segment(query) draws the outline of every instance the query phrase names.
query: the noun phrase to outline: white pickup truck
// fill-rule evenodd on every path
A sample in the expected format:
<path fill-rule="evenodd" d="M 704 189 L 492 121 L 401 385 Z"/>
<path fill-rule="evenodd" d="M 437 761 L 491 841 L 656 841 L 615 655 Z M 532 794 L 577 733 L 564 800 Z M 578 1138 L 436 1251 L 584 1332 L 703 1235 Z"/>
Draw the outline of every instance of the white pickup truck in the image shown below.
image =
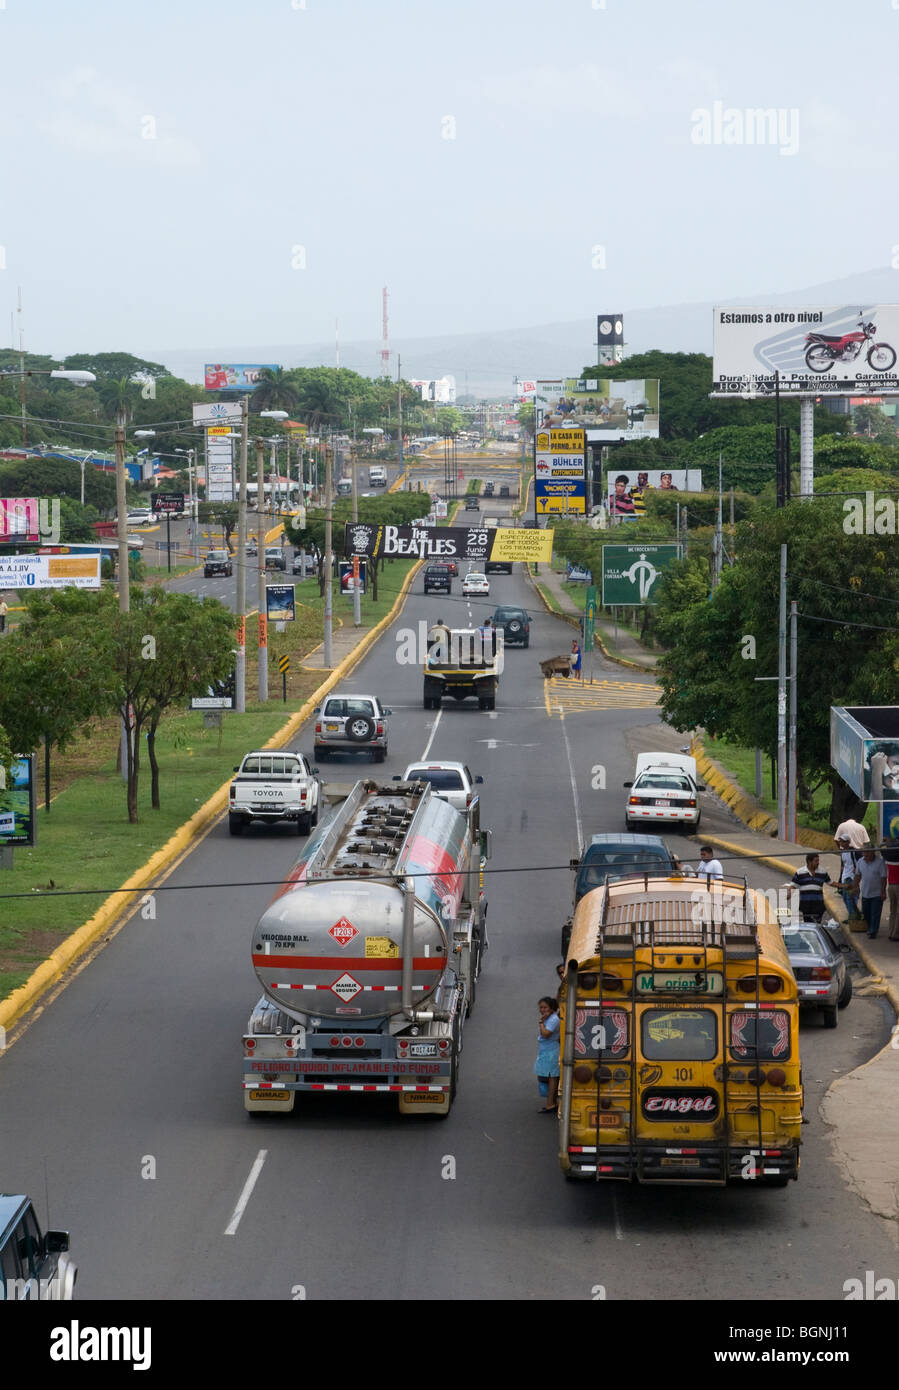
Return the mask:
<path fill-rule="evenodd" d="M 294 822 L 298 834 L 308 834 L 319 819 L 321 788 L 318 772 L 301 753 L 285 750 L 263 750 L 249 752 L 235 771 L 229 794 L 229 830 L 232 835 L 240 835 L 245 827 L 255 823 L 272 824 L 282 821 Z"/>

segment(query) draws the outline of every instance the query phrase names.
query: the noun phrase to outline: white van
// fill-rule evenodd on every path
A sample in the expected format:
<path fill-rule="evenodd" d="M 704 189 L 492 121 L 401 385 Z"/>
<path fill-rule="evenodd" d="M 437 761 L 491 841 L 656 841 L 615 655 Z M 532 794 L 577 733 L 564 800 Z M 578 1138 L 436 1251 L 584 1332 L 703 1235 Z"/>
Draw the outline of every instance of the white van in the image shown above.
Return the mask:
<path fill-rule="evenodd" d="M 373 487 L 387 486 L 387 472 L 385 467 L 380 465 L 373 465 L 369 467 L 369 484 Z"/>

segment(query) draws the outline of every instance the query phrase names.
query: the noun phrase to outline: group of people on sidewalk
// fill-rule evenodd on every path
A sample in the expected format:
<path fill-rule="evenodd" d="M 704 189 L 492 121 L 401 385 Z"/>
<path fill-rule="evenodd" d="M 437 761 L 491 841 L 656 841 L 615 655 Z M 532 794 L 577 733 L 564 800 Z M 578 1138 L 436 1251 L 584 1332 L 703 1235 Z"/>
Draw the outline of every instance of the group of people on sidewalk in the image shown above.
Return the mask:
<path fill-rule="evenodd" d="M 899 837 L 888 837 L 879 849 L 871 844 L 866 829 L 853 819 L 839 824 L 834 835 L 841 866 L 838 887 L 849 917 L 864 918 L 868 938 L 875 939 L 879 933 L 884 904 L 889 902 L 889 940 L 899 940 Z M 801 915 L 820 921 L 825 911 L 823 886 L 832 882 L 830 875 L 820 869 L 820 856 L 811 851 L 806 857 L 806 867 L 796 872 L 790 882 L 799 887 Z"/>

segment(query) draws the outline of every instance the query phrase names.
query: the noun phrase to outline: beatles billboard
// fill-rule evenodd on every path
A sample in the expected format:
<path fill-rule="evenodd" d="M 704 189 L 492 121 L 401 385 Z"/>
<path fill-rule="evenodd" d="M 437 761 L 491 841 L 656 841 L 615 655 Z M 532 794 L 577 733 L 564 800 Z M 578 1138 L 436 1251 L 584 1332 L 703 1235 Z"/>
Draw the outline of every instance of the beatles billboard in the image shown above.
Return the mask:
<path fill-rule="evenodd" d="M 549 562 L 552 554 L 553 531 L 524 528 L 477 528 L 407 525 L 403 526 L 347 523 L 345 531 L 345 555 L 354 556 L 415 558 L 438 561 L 448 559 L 513 562 L 520 561 Z"/>

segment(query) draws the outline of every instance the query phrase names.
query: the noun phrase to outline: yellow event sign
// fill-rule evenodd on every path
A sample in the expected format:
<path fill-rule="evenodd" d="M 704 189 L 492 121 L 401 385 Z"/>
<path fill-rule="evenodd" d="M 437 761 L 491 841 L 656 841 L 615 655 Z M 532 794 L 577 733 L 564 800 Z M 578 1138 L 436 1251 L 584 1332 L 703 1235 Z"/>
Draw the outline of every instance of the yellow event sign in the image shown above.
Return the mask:
<path fill-rule="evenodd" d="M 231 434 L 232 430 L 231 426 L 226 425 L 224 426 L 212 426 L 207 429 L 207 434 L 210 436 L 226 436 Z"/>
<path fill-rule="evenodd" d="M 490 554 L 490 561 L 514 561 L 551 562 L 554 532 L 550 529 L 498 528 L 495 533 L 494 539 Z"/>
<path fill-rule="evenodd" d="M 48 575 L 51 580 L 82 578 L 90 579 L 98 577 L 99 567 L 99 557 L 86 555 L 82 556 L 68 555 L 70 556 L 53 556 L 47 557 L 47 565 Z"/>
<path fill-rule="evenodd" d="M 579 495 L 558 495 L 546 496 L 538 494 L 536 501 L 538 514 L 559 513 L 584 514 L 586 509 L 584 493 Z M 545 531 L 533 534 L 547 534 Z"/>
<path fill-rule="evenodd" d="M 586 445 L 584 429 L 559 429 L 553 428 L 548 431 L 544 430 L 538 432 L 536 440 L 536 449 L 538 453 L 545 452 L 568 454 L 584 454 Z"/>

